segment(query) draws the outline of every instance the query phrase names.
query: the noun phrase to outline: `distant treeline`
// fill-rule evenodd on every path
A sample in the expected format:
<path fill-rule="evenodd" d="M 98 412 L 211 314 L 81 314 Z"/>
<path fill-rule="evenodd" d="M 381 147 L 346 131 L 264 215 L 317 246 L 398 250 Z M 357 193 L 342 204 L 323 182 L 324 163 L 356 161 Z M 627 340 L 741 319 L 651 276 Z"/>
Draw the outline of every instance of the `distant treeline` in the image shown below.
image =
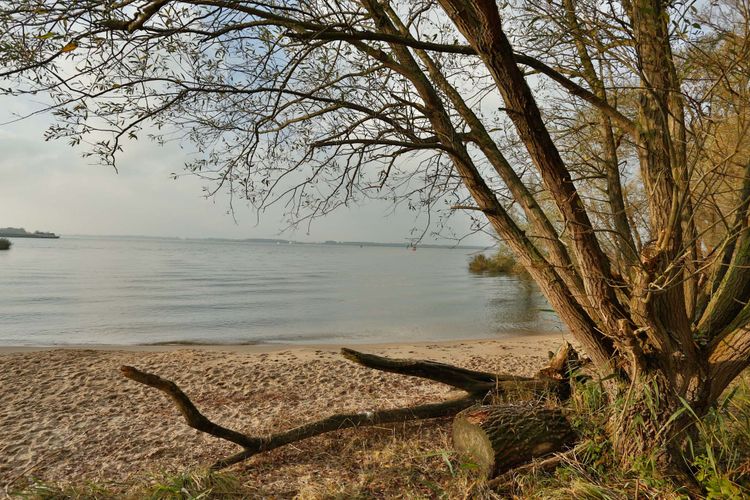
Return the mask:
<path fill-rule="evenodd" d="M 4 228 L 0 228 L 0 237 L 30 238 L 49 238 L 56 239 L 60 237 L 51 232 L 37 231 L 31 232 L 27 231 L 23 228 L 6 227 Z"/>

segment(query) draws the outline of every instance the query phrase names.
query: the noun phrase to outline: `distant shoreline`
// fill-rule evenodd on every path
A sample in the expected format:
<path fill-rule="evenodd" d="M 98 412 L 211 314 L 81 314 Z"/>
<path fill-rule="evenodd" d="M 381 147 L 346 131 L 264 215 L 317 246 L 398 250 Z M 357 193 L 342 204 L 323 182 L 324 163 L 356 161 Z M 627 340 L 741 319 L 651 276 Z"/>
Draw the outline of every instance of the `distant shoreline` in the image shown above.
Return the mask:
<path fill-rule="evenodd" d="M 42 235 L 28 234 L 24 235 L 20 234 L 10 234 L 0 233 L 0 238 L 19 238 L 42 239 L 60 239 L 60 235 Z"/>
<path fill-rule="evenodd" d="M 197 237 L 156 236 L 140 235 L 98 235 L 72 234 L 67 237 L 78 238 L 93 238 L 135 240 L 141 239 L 149 240 L 220 242 L 251 243 L 287 245 L 316 245 L 378 247 L 401 248 L 409 248 L 414 246 L 418 249 L 423 248 L 452 249 L 481 250 L 492 248 L 492 245 L 456 245 L 432 243 L 416 244 L 406 241 L 402 243 L 390 242 L 346 241 L 336 241 L 332 240 L 307 242 L 287 239 L 265 238 L 243 238 Z"/>
<path fill-rule="evenodd" d="M 299 352 L 316 351 L 337 352 L 343 346 L 353 347 L 359 350 L 364 350 L 436 346 L 447 348 L 485 342 L 525 342 L 534 341 L 545 342 L 556 339 L 562 340 L 571 337 L 567 331 L 552 332 L 544 331 L 540 332 L 513 333 L 506 336 L 498 336 L 485 338 L 429 341 L 407 341 L 364 343 L 342 341 L 327 343 L 295 343 L 281 342 L 277 343 L 259 342 L 235 343 L 167 342 L 123 345 L 119 344 L 64 344 L 40 346 L 9 345 L 0 347 L 0 355 L 28 352 L 38 352 L 60 350 L 91 351 L 154 352 L 168 352 L 186 349 L 215 352 L 232 352 L 265 353 L 281 351 L 292 351 Z"/>
<path fill-rule="evenodd" d="M 28 238 L 51 239 L 58 239 L 61 237 L 53 232 L 43 231 L 37 231 L 31 232 L 27 231 L 23 228 L 9 227 L 0 228 L 0 238 Z"/>

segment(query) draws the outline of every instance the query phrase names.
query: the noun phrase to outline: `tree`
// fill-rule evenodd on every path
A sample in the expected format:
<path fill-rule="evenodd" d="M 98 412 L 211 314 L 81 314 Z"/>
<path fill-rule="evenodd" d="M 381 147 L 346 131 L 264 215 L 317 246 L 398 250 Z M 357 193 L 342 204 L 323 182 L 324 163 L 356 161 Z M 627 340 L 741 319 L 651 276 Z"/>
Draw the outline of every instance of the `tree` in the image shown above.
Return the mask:
<path fill-rule="evenodd" d="M 225 189 L 260 208 L 283 200 L 296 220 L 320 216 L 359 196 L 382 196 L 426 206 L 443 197 L 453 198 L 453 209 L 477 211 L 524 266 L 602 374 L 611 400 L 627 399 L 627 411 L 613 413 L 608 430 L 623 461 L 645 453 L 656 455 L 664 472 L 686 479 L 679 457 L 693 417 L 703 415 L 750 362 L 750 222 L 748 215 L 749 157 L 747 143 L 749 7 L 743 0 L 717 0 L 700 10 L 694 5 L 655 0 L 518 2 L 499 5 L 489 0 L 280 2 L 212 0 L 75 1 L 25 0 L 0 3 L 2 77 L 8 94 L 47 92 L 57 119 L 47 136 L 91 145 L 88 153 L 113 166 L 125 143 L 145 133 L 157 141 L 182 140 L 195 144 L 198 155 L 186 168 L 213 181 L 213 193 Z"/>

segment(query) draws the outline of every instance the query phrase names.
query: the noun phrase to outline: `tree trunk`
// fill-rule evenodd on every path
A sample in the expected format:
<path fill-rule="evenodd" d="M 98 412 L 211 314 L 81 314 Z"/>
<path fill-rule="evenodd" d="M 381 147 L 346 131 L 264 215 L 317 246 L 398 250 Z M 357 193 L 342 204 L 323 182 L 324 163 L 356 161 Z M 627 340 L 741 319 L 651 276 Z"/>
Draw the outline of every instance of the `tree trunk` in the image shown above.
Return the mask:
<path fill-rule="evenodd" d="M 657 370 L 650 370 L 631 383 L 611 407 L 606 430 L 622 468 L 626 470 L 635 466 L 649 469 L 654 474 L 663 478 L 684 489 L 684 493 L 694 496 L 700 494 L 700 488 L 686 462 L 684 455 L 688 438 L 695 429 L 696 417 L 700 418 L 705 413 L 706 405 L 694 402 L 688 409 L 686 395 L 679 395 L 669 381 L 672 378 Z"/>
<path fill-rule="evenodd" d="M 476 406 L 463 411 L 455 417 L 453 425 L 453 441 L 456 449 L 471 456 L 488 477 L 493 477 L 518 465 L 526 463 L 534 458 L 565 449 L 576 441 L 577 437 L 562 410 L 545 407 L 537 402 L 529 404 L 514 404 L 486 406 Z"/>

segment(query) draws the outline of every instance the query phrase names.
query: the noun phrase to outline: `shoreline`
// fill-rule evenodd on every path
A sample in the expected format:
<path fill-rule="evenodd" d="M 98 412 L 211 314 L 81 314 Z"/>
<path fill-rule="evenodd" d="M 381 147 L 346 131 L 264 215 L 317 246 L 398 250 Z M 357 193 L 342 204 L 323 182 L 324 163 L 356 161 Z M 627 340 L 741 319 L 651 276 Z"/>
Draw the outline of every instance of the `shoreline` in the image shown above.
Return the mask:
<path fill-rule="evenodd" d="M 513 333 L 506 336 L 483 337 L 452 340 L 427 340 L 380 342 L 327 342 L 305 343 L 269 342 L 249 343 L 211 343 L 189 342 L 170 342 L 150 344 L 69 344 L 47 345 L 0 345 L 0 356 L 15 353 L 30 353 L 63 350 L 78 351 L 125 352 L 168 352 L 185 349 L 212 352 L 230 352 L 263 353 L 282 351 L 324 351 L 337 352 L 342 346 L 357 349 L 394 349 L 402 347 L 425 347 L 429 346 L 456 347 L 468 344 L 493 342 L 527 342 L 535 339 L 543 342 L 555 339 L 570 341 L 571 337 L 569 331 L 545 332 Z"/>

